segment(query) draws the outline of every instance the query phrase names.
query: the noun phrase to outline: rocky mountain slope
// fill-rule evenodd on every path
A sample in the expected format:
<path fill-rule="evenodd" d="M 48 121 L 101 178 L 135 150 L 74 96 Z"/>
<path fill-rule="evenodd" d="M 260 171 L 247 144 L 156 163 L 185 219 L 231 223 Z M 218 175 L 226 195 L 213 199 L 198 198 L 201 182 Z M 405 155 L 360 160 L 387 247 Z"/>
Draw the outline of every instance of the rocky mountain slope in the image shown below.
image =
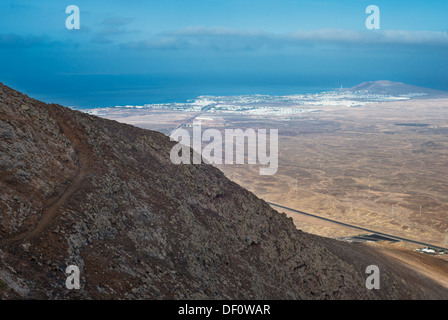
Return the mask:
<path fill-rule="evenodd" d="M 32 99 L 0 84 L 0 299 L 324 299 L 416 298 L 436 296 L 444 290 L 426 280 L 417 291 L 404 278 L 403 270 L 396 270 L 361 246 L 355 246 L 313 236 L 297 230 L 290 219 L 278 212 L 246 190 L 225 178 L 221 171 L 209 165 L 173 165 L 168 155 L 174 143 L 162 134 L 99 118 L 56 105 L 49 105 Z M 365 286 L 365 268 L 370 264 L 380 264 L 382 286 L 380 290 L 367 290 Z M 66 269 L 70 265 L 79 266 L 81 273 L 81 290 L 69 290 L 65 287 Z"/>

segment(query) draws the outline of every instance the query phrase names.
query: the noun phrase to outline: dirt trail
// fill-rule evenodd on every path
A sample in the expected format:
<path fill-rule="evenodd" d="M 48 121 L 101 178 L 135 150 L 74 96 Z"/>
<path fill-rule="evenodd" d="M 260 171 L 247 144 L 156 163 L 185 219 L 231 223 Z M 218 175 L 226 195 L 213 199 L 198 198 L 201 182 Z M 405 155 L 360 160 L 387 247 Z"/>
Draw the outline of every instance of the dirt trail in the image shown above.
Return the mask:
<path fill-rule="evenodd" d="M 78 154 L 78 169 L 76 175 L 68 183 L 68 187 L 60 194 L 55 198 L 49 200 L 42 210 L 42 216 L 33 229 L 27 231 L 23 233 L 0 241 L 0 247 L 12 245 L 20 243 L 38 235 L 48 226 L 50 225 L 57 214 L 60 208 L 80 186 L 87 174 L 87 169 L 86 160 L 83 152 L 81 152 L 82 146 L 81 142 L 71 127 L 65 124 L 64 121 L 58 121 L 59 116 L 57 114 L 53 106 L 49 104 L 48 109 L 50 114 L 56 121 L 62 130 L 62 134 L 66 136 L 75 146 L 76 153 Z"/>

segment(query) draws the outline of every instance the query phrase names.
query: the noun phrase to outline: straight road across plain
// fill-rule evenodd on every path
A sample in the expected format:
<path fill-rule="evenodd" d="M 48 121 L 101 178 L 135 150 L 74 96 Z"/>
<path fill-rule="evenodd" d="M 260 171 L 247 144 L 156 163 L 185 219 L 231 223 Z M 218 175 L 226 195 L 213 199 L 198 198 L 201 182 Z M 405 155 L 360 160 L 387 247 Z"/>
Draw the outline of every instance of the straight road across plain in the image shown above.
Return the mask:
<path fill-rule="evenodd" d="M 448 251 L 448 248 L 446 248 L 425 243 L 406 238 L 396 236 L 380 232 L 374 230 L 361 227 L 330 219 L 322 217 L 312 214 L 280 205 L 274 203 L 266 202 L 272 206 L 280 208 L 287 210 L 304 215 L 319 219 L 351 228 L 360 230 L 371 233 L 406 242 L 433 248 L 435 249 Z"/>

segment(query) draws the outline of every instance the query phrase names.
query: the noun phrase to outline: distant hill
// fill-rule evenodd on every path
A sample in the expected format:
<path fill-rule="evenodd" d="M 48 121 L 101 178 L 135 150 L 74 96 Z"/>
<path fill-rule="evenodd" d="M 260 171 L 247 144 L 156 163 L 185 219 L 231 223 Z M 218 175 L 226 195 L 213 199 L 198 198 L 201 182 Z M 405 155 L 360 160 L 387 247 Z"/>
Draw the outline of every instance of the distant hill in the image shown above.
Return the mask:
<path fill-rule="evenodd" d="M 406 95 L 421 94 L 427 96 L 440 96 L 444 95 L 447 96 L 448 92 L 425 88 L 415 86 L 406 84 L 399 82 L 395 82 L 384 80 L 365 82 L 358 85 L 347 90 L 348 91 L 357 92 L 361 92 L 373 94 L 391 95 L 394 96 Z"/>

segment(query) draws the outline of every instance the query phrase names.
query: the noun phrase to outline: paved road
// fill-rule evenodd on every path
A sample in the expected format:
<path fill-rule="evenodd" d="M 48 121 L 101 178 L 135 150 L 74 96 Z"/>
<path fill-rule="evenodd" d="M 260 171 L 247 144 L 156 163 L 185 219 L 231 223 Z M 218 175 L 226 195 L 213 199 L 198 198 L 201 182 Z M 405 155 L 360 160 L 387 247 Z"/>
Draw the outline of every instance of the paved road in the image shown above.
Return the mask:
<path fill-rule="evenodd" d="M 210 109 L 211 107 L 216 106 L 216 103 L 210 105 L 208 105 L 202 108 L 200 112 L 189 119 L 182 123 L 176 128 L 169 133 L 168 136 L 169 137 L 179 129 L 186 125 L 187 123 L 192 122 L 198 117 L 200 116 Z"/>
<path fill-rule="evenodd" d="M 312 214 L 297 210 L 280 205 L 274 203 L 266 202 L 272 206 L 273 206 L 288 210 L 301 214 L 320 219 L 326 221 L 363 231 L 380 235 L 398 240 L 411 243 L 433 248 L 441 250 L 448 250 L 448 248 L 441 247 L 409 239 L 387 234 L 373 230 L 352 225 L 334 220 L 322 217 Z"/>
<path fill-rule="evenodd" d="M 179 129 L 185 125 L 185 123 L 181 123 L 181 124 L 169 133 L 168 136 L 169 137 L 175 132 Z"/>

